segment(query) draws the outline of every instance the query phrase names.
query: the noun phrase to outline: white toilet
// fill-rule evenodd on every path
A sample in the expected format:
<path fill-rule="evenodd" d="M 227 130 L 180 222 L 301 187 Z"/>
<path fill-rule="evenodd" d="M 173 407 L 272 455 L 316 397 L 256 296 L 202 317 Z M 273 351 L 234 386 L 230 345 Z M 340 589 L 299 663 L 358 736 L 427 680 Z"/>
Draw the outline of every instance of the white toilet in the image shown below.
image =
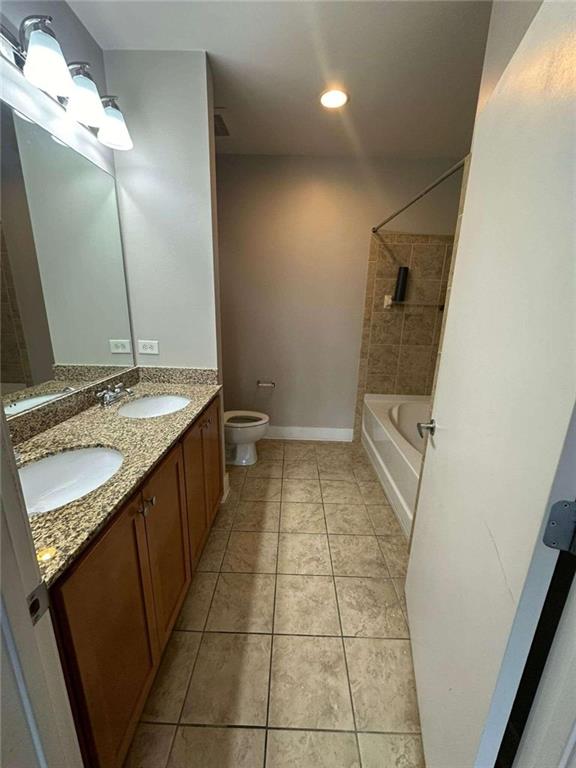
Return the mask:
<path fill-rule="evenodd" d="M 269 421 L 269 416 L 263 413 L 251 411 L 234 410 L 224 412 L 225 439 L 226 445 L 227 463 L 234 465 L 248 466 L 256 463 L 257 455 L 255 443 L 264 437 L 268 429 Z"/>

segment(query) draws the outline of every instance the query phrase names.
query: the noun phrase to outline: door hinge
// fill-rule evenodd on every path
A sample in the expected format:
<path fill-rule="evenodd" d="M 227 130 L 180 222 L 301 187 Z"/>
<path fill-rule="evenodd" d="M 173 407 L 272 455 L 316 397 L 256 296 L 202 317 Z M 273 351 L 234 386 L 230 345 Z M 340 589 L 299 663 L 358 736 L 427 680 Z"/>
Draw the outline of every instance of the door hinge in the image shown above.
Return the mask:
<path fill-rule="evenodd" d="M 48 590 L 45 582 L 41 582 L 27 597 L 28 610 L 33 624 L 34 626 L 49 608 L 50 603 Z"/>
<path fill-rule="evenodd" d="M 576 555 L 576 501 L 561 500 L 552 505 L 543 538 L 544 544 L 555 549 Z"/>

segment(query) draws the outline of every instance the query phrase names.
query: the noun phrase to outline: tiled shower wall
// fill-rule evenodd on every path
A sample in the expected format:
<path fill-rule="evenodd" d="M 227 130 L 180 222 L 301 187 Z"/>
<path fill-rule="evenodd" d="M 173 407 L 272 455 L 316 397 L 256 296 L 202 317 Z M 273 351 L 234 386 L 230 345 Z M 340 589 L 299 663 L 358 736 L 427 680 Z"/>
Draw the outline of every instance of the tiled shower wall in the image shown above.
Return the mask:
<path fill-rule="evenodd" d="M 371 237 L 355 420 L 355 438 L 359 437 L 363 398 L 365 393 L 388 394 L 431 394 L 439 341 L 454 238 L 447 235 L 427 235 L 381 232 Z M 393 294 L 399 266 L 409 266 L 408 285 L 405 302 L 384 309 L 384 295 Z"/>

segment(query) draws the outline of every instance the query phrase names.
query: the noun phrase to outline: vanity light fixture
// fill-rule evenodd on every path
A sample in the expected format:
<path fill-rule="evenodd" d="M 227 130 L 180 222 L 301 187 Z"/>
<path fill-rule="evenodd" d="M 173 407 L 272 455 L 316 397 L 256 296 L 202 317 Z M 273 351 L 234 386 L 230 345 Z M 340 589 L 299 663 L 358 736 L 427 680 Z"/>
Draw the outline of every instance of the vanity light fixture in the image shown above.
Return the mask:
<path fill-rule="evenodd" d="M 118 97 L 114 96 L 105 96 L 101 98 L 104 109 L 105 117 L 97 135 L 100 142 L 111 149 L 118 150 L 129 150 L 133 148 L 133 143 L 123 115 L 117 104 Z"/>
<path fill-rule="evenodd" d="M 54 97 L 69 97 L 72 93 L 74 85 L 60 46 L 51 27 L 52 17 L 44 15 L 27 16 L 20 25 L 19 36 L 22 49 L 27 52 L 23 70 L 25 77 L 34 85 Z"/>
<path fill-rule="evenodd" d="M 73 118 L 84 125 L 96 128 L 101 126 L 105 119 L 105 113 L 97 87 L 89 71 L 90 65 L 86 62 L 72 62 L 68 66 L 74 85 L 73 90 L 66 106 L 67 113 Z"/>
<path fill-rule="evenodd" d="M 320 101 L 323 106 L 328 109 L 336 109 L 342 107 L 347 103 L 349 98 L 347 93 L 338 89 L 331 89 L 322 93 L 320 97 Z"/>

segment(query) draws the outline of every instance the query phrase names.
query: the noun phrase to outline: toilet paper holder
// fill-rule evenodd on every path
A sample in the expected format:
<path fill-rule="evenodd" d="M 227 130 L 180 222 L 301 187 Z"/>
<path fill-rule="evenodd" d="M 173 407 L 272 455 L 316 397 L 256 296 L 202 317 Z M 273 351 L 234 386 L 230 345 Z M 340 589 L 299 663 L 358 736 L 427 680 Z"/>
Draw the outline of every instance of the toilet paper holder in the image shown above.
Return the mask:
<path fill-rule="evenodd" d="M 275 388 L 276 384 L 272 381 L 267 381 L 257 380 L 257 386 L 263 388 Z"/>

